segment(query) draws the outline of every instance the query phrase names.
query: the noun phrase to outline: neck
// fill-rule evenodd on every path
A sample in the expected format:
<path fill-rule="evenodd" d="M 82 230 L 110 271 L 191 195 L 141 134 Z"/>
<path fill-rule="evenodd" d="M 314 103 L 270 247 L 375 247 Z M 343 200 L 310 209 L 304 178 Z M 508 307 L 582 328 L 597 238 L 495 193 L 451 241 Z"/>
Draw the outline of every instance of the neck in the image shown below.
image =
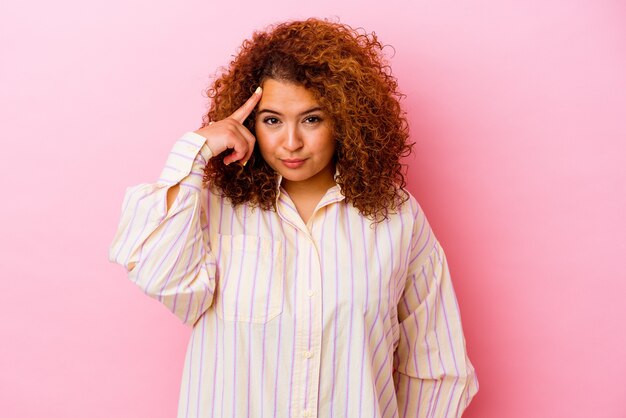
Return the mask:
<path fill-rule="evenodd" d="M 283 187 L 290 196 L 323 196 L 329 188 L 336 185 L 334 178 L 335 169 L 333 163 L 325 169 L 313 177 L 303 181 L 290 181 L 286 179 L 283 179 L 282 184 Z"/>

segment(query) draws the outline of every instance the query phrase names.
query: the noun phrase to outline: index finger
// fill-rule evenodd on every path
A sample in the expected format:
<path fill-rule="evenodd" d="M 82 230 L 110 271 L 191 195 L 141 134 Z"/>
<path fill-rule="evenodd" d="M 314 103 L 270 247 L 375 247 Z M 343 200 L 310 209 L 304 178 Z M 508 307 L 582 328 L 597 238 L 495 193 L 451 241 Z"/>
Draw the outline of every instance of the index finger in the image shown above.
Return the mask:
<path fill-rule="evenodd" d="M 234 119 L 243 124 L 243 123 L 255 107 L 262 95 L 262 90 L 259 85 L 251 97 L 239 108 L 232 113 L 230 117 Z"/>

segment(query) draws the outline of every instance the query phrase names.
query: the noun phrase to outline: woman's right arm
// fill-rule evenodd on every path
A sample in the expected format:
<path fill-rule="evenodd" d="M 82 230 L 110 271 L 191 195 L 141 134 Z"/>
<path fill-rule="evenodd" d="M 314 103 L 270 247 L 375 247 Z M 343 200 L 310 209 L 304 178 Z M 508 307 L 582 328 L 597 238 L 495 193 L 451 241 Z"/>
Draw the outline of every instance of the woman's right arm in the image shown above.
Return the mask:
<path fill-rule="evenodd" d="M 109 249 L 109 260 L 125 267 L 131 280 L 149 296 L 160 301 L 185 324 L 193 325 L 212 304 L 215 287 L 216 264 L 203 228 L 203 205 L 208 201 L 202 190 L 203 170 L 209 159 L 230 148 L 234 151 L 224 158 L 224 165 L 239 161 L 245 165 L 252 153 L 256 139 L 242 124 L 260 100 L 262 93 L 260 87 L 245 103 L 230 116 L 222 120 L 208 125 L 194 132 L 187 132 L 174 144 L 158 181 L 129 187 L 126 191 L 122 206 L 122 213 L 117 232 Z"/>
<path fill-rule="evenodd" d="M 173 146 L 159 180 L 155 183 L 144 183 L 127 188 L 123 201 L 121 217 L 117 231 L 109 249 L 109 260 L 125 267 L 129 278 L 147 295 L 161 302 L 185 324 L 192 325 L 211 306 L 215 285 L 215 260 L 203 235 L 201 215 L 202 204 L 201 197 L 203 168 L 212 154 L 204 136 L 188 131 Z"/>

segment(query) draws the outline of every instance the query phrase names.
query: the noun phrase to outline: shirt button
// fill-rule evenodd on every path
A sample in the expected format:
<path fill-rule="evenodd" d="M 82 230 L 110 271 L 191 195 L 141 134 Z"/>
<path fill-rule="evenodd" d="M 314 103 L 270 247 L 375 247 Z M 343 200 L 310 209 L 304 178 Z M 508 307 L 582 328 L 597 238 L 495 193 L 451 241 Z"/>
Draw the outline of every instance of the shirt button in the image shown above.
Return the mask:
<path fill-rule="evenodd" d="M 304 355 L 307 359 L 312 357 L 312 353 L 310 351 L 306 351 L 304 354 Z"/>
<path fill-rule="evenodd" d="M 310 412 L 307 410 L 303 410 L 302 412 L 302 416 L 304 417 L 308 417 L 311 416 Z"/>
<path fill-rule="evenodd" d="M 307 293 L 309 297 L 312 297 L 314 295 L 314 291 L 313 290 L 309 290 Z"/>

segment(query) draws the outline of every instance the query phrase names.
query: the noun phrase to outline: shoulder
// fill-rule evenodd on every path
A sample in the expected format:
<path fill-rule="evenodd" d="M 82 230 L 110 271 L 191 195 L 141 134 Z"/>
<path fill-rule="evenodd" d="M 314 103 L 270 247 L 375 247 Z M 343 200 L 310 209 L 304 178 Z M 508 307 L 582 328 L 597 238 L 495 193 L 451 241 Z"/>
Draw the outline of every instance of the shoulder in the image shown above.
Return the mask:
<path fill-rule="evenodd" d="M 399 215 L 405 219 L 410 218 L 413 224 L 425 227 L 429 226 L 428 221 L 426 215 L 422 206 L 415 196 L 407 190 L 405 190 L 406 194 L 406 199 L 399 207 L 397 211 L 398 215 Z"/>
<path fill-rule="evenodd" d="M 425 210 L 416 197 L 407 191 L 408 195 L 408 200 L 402 204 L 401 212 L 409 220 L 411 227 L 411 250 L 417 257 L 421 257 L 430 253 L 431 249 L 438 245 L 437 239 L 429 221 Z"/>

